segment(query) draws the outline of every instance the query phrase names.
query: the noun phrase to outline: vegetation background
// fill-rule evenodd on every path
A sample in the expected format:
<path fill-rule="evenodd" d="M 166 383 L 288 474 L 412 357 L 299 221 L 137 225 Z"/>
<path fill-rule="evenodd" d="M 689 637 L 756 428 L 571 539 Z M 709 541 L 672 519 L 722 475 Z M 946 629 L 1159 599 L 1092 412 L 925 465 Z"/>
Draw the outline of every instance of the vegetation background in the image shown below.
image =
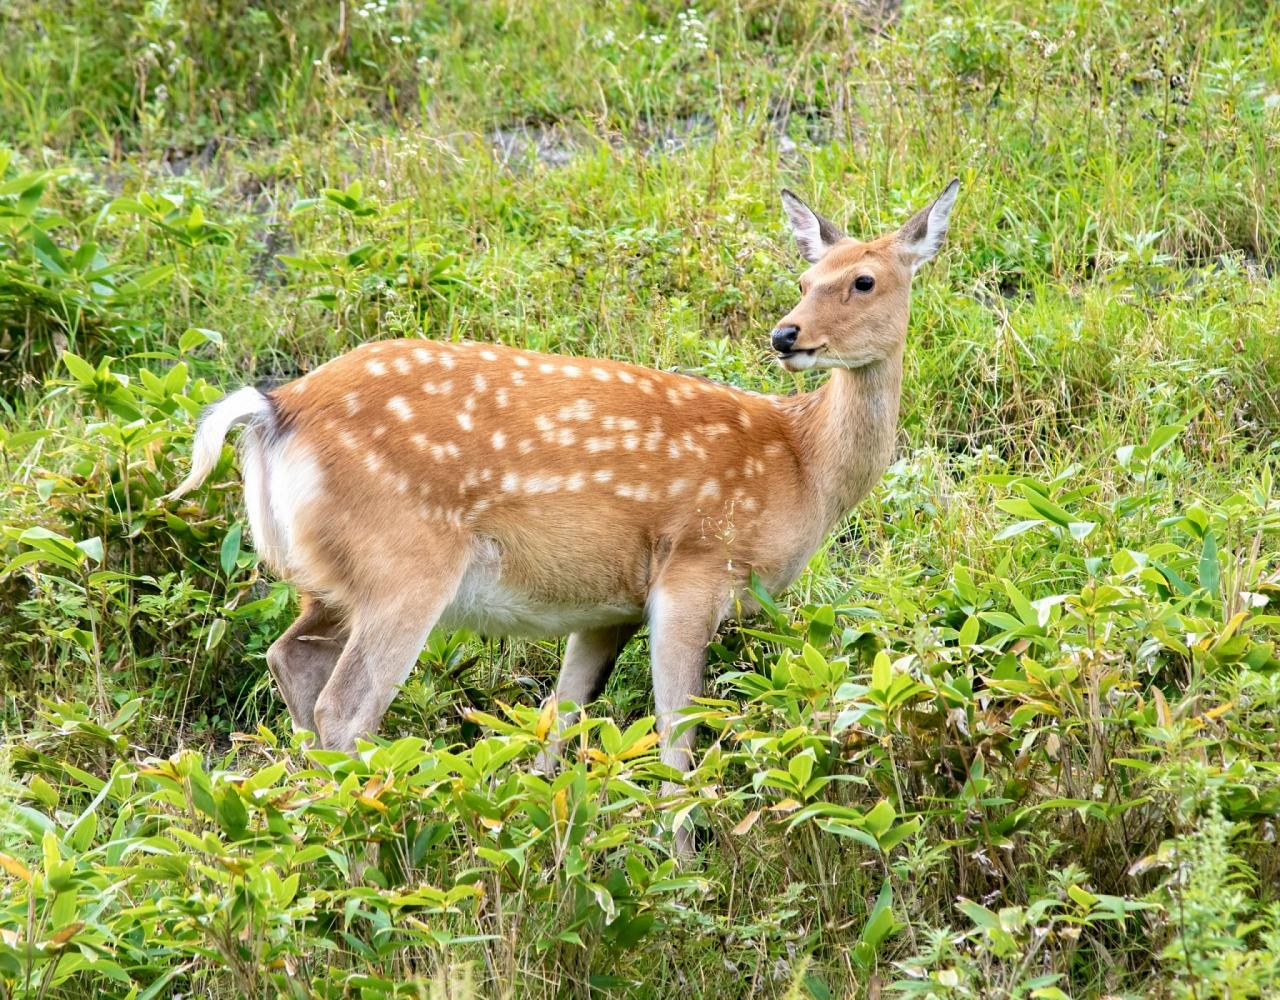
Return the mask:
<path fill-rule="evenodd" d="M 1265 0 L 905 0 L 728 0 L 700 5 L 496 0 L 8 0 L 0 6 L 0 568 L 0 997 L 343 996 L 1263 997 L 1280 995 L 1280 682 L 1275 464 L 1280 413 L 1280 9 Z M 713 650 L 698 766 L 674 801 L 659 801 L 644 640 L 638 641 L 574 739 L 575 762 L 552 782 L 533 773 L 560 645 L 435 635 L 376 743 L 355 758 L 299 749 L 262 657 L 294 612 L 290 588 L 261 575 L 248 543 L 231 449 L 208 488 L 178 505 L 160 502 L 187 459 L 194 415 L 229 386 L 290 377 L 359 342 L 381 337 L 473 338 L 680 368 L 762 391 L 810 388 L 768 361 L 766 333 L 794 299 L 797 262 L 776 196 L 786 184 L 860 235 L 895 227 L 957 173 L 963 184 L 946 251 L 916 281 L 898 457 L 882 483 L 760 620 L 724 630 Z M 677 867 L 667 831 L 685 815 L 698 826 L 699 857 Z"/>

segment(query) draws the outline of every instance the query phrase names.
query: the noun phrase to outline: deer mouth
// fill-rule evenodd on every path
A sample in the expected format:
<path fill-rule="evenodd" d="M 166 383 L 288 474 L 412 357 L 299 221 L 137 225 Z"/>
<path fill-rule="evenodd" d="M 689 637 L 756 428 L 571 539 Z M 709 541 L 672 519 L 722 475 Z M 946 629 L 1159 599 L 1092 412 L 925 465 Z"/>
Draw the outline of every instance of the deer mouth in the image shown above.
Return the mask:
<path fill-rule="evenodd" d="M 808 349 L 794 349 L 789 352 L 778 352 L 778 359 L 781 365 L 789 371 L 795 372 L 807 370 L 813 368 L 817 362 L 819 353 L 825 350 L 825 344 L 819 347 Z"/>

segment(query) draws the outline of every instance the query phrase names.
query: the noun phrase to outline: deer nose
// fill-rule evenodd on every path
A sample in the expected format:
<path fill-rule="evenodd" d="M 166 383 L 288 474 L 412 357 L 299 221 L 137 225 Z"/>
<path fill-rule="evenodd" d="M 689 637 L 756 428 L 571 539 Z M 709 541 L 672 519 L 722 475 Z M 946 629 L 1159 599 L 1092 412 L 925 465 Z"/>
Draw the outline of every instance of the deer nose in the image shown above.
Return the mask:
<path fill-rule="evenodd" d="M 772 333 L 771 340 L 773 349 L 781 354 L 787 354 L 791 352 L 799 333 L 799 327 L 795 325 L 783 325 L 775 328 Z"/>

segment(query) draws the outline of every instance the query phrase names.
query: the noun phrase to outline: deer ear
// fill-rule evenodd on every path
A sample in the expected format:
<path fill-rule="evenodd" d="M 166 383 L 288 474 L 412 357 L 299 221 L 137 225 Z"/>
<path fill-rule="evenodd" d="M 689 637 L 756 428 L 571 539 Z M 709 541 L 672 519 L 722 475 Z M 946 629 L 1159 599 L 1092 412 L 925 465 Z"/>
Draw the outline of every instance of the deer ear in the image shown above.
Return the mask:
<path fill-rule="evenodd" d="M 802 256 L 811 263 L 818 263 L 829 249 L 845 237 L 844 233 L 831 222 L 811 209 L 790 190 L 783 189 L 781 193 L 782 201 Z"/>
<path fill-rule="evenodd" d="M 943 243 L 947 230 L 949 214 L 955 202 L 959 185 L 958 179 L 953 179 L 936 199 L 929 205 L 915 214 L 898 232 L 898 241 L 903 253 L 911 259 L 913 271 L 936 254 Z"/>

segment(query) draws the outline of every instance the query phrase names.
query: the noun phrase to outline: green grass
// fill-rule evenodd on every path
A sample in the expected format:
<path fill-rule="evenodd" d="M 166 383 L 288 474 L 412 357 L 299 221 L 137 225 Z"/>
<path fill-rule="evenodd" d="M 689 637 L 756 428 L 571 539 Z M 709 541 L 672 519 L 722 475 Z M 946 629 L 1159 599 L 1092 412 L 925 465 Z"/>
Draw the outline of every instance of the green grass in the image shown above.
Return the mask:
<path fill-rule="evenodd" d="M 1280 979 L 1280 791 L 1276 431 L 1280 423 L 1280 12 L 1264 3 L 906 1 L 893 17 L 873 3 L 607 4 L 538 3 L 294 4 L 17 0 L 0 11 L 0 464 L 0 996 L 520 996 L 1269 997 Z M 630 648 L 580 735 L 580 758 L 551 784 L 532 774 L 561 645 L 435 635 L 372 747 L 357 759 L 301 750 L 266 676 L 264 650 L 293 616 L 293 593 L 260 573 L 248 542 L 232 453 L 193 502 L 161 504 L 185 465 L 195 413 L 227 387 L 291 377 L 360 342 L 387 336 L 463 337 L 682 368 L 757 390 L 788 393 L 818 383 L 785 375 L 767 356 L 767 330 L 793 306 L 798 265 L 777 197 L 786 185 L 860 236 L 895 227 L 956 174 L 963 184 L 944 251 L 916 279 L 897 459 L 882 482 L 760 619 L 724 629 L 712 651 L 698 765 L 675 801 L 659 801 L 644 638 Z M 699 857 L 677 868 L 666 831 L 686 812 L 698 827 Z"/>

